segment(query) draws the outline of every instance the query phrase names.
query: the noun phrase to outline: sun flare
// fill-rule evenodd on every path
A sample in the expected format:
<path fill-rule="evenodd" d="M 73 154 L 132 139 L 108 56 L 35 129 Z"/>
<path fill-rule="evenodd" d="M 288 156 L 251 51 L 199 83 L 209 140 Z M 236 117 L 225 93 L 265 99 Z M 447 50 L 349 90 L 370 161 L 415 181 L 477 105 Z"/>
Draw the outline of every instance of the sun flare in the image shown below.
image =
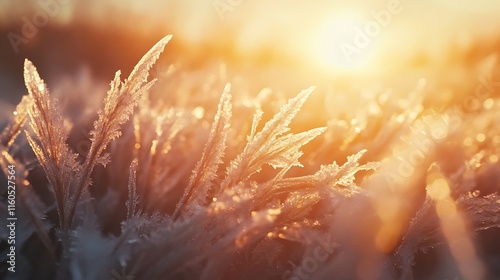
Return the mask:
<path fill-rule="evenodd" d="M 358 53 L 349 53 L 347 48 L 353 44 L 353 40 L 357 30 L 364 25 L 365 22 L 362 16 L 353 12 L 344 12 L 332 16 L 320 26 L 314 40 L 313 52 L 314 58 L 318 65 L 328 71 L 358 72 L 367 67 L 369 55 L 369 47 Z"/>

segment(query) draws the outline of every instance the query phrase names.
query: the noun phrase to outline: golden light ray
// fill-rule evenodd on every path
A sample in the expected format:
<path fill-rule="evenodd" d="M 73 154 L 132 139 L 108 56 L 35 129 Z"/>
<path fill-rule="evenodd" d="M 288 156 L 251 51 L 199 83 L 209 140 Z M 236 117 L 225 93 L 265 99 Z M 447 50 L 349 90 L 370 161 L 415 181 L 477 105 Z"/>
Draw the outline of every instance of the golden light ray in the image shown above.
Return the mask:
<path fill-rule="evenodd" d="M 466 222 L 458 210 L 455 202 L 452 198 L 449 183 L 446 178 L 439 173 L 431 173 L 428 177 L 428 181 L 427 192 L 436 203 L 436 210 L 441 222 L 441 228 L 452 254 L 456 261 L 459 269 L 465 279 L 484 279 L 485 273 L 485 269 L 481 261 L 478 256 L 466 225 Z"/>

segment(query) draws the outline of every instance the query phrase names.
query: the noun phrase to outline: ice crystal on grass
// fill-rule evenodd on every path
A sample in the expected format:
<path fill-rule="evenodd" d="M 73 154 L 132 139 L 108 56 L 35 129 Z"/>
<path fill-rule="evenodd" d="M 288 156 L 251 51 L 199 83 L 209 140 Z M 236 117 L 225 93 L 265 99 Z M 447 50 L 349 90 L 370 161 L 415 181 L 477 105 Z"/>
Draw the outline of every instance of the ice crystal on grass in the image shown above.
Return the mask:
<path fill-rule="evenodd" d="M 284 168 L 286 172 L 289 167 L 301 164 L 297 161 L 300 156 L 298 149 L 323 132 L 325 128 L 320 128 L 296 135 L 292 134 L 282 135 L 290 130 L 288 126 L 314 89 L 315 88 L 311 87 L 290 100 L 286 105 L 282 107 L 279 113 L 275 114 L 273 118 L 265 124 L 264 128 L 260 132 L 254 133 L 262 115 L 259 109 L 255 115 L 249 140 L 242 153 L 237 156 L 230 164 L 227 170 L 227 174 L 220 187 L 219 193 L 230 186 L 246 180 L 255 173 L 260 171 L 264 164 L 268 164 L 276 167 Z"/>
<path fill-rule="evenodd" d="M 137 178 L 137 187 L 141 202 L 141 209 L 150 212 L 158 211 L 158 204 L 165 204 L 170 198 L 170 193 L 175 187 L 184 182 L 185 176 L 189 174 L 198 158 L 188 155 L 198 154 L 203 144 L 201 140 L 205 134 L 205 130 L 195 129 L 199 121 L 192 112 L 183 109 L 173 108 L 164 109 L 160 108 L 154 108 L 143 101 L 139 106 L 134 118 L 134 147 L 133 156 L 138 159 Z M 192 137 L 196 132 L 198 137 Z M 185 159 L 179 162 L 180 157 Z M 192 147 L 189 151 L 186 147 Z"/>
<path fill-rule="evenodd" d="M 15 109 L 13 113 L 14 117 L 12 121 L 4 128 L 0 135 L 0 166 L 6 178 L 8 177 L 7 170 L 9 165 L 16 165 L 16 161 L 13 156 L 16 148 L 14 144 L 15 141 L 19 135 L 28 117 L 28 109 L 31 105 L 32 100 L 30 96 L 23 96 L 20 102 Z"/>
<path fill-rule="evenodd" d="M 2 145 L 7 148 L 11 147 L 14 142 L 21 131 L 28 117 L 28 109 L 31 105 L 32 100 L 30 96 L 23 96 L 20 102 L 13 113 L 14 119 L 12 123 L 4 129 L 0 137 Z"/>
<path fill-rule="evenodd" d="M 458 206 L 462 209 L 470 219 L 472 223 L 473 230 L 478 231 L 486 230 L 490 228 L 495 227 L 500 228 L 500 196 L 496 193 L 491 194 L 484 196 L 480 196 L 476 193 L 467 193 L 458 198 L 457 201 Z"/>
<path fill-rule="evenodd" d="M 110 88 L 105 99 L 103 110 L 99 112 L 99 118 L 94 124 L 94 129 L 90 132 L 91 138 L 91 144 L 90 149 L 82 168 L 82 173 L 73 195 L 69 203 L 69 212 L 68 217 L 71 222 L 74 212 L 79 199 L 85 189 L 91 184 L 90 177 L 95 166 L 100 163 L 106 165 L 109 161 L 109 154 L 103 153 L 109 142 L 121 135 L 120 126 L 128 120 L 133 111 L 133 109 L 139 102 L 143 94 L 154 84 L 156 80 L 147 82 L 149 71 L 172 36 L 170 35 L 162 39 L 149 51 L 145 54 L 135 67 L 127 79 L 123 83 L 120 79 L 120 71 L 116 72 L 114 80 L 110 84 Z"/>
<path fill-rule="evenodd" d="M 137 206 L 139 202 L 139 198 L 137 194 L 136 177 L 137 159 L 134 159 L 131 164 L 130 167 L 129 175 L 128 188 L 128 199 L 126 203 L 127 209 L 127 220 L 132 218 L 136 213 Z"/>
<path fill-rule="evenodd" d="M 214 119 L 209 137 L 202 154 L 202 158 L 199 160 L 194 169 L 188 185 L 177 207 L 174 217 L 180 214 L 184 203 L 188 203 L 192 207 L 201 206 L 205 204 L 207 199 L 208 193 L 212 188 L 213 181 L 217 175 L 218 168 L 221 163 L 223 158 L 230 127 L 231 109 L 232 108 L 231 101 L 230 84 L 227 84 L 225 88 L 219 103 L 217 112 Z"/>
<path fill-rule="evenodd" d="M 246 250 L 265 238 L 277 234 L 282 238 L 287 238 L 289 234 L 280 233 L 277 228 L 290 228 L 310 218 L 311 208 L 321 200 L 319 194 L 323 188 L 354 187 L 354 174 L 361 170 L 371 169 L 373 164 L 361 165 L 358 162 L 363 153 L 348 158 L 347 163 L 341 166 L 334 164 L 324 168 L 315 175 L 285 178 L 291 166 L 302 166 L 298 161 L 302 154 L 300 148 L 323 132 L 325 128 L 319 128 L 296 134 L 285 134 L 289 129 L 289 125 L 313 89 L 302 91 L 297 97 L 291 99 L 271 120 L 266 123 L 261 131 L 257 132 L 258 123 L 262 115 L 262 111 L 258 109 L 255 114 L 246 147 L 229 165 L 227 173 L 221 177 L 218 170 L 223 161 L 232 113 L 231 95 L 227 84 L 223 92 L 206 141 L 205 147 L 173 215 L 174 220 L 167 227 L 152 232 L 150 236 L 157 236 L 151 245 L 162 249 L 153 255 L 139 257 L 140 261 L 135 264 L 137 271 L 146 278 L 159 273 L 171 277 L 179 277 L 194 267 L 206 262 L 206 266 L 197 274 L 200 279 L 211 279 L 220 277 L 226 266 L 224 262 L 213 261 L 214 256 L 227 259 L 241 250 Z M 265 163 L 280 169 L 270 180 L 263 182 L 252 180 L 251 175 L 259 171 Z M 173 249 L 178 244 L 191 244 L 176 253 L 159 254 Z M 215 181 L 222 182 L 217 189 L 212 189 Z M 195 247 L 202 253 L 193 258 Z M 151 263 L 152 260 L 160 261 L 161 266 Z M 318 221 L 311 221 L 310 224 L 319 225 Z M 196 228 L 204 229 L 200 232 L 192 231 Z M 339 182 L 338 186 L 333 183 L 336 178 Z"/>
<path fill-rule="evenodd" d="M 78 155 L 70 148 L 74 143 L 69 125 L 76 116 L 66 116 L 30 61 L 26 60 L 24 75 L 28 93 L 17 107 L 13 119 L 0 134 L 1 165 L 6 178 L 7 165 L 16 165 L 20 212 L 24 224 L 19 229 L 19 247 L 34 263 L 40 254 L 48 270 L 40 272 L 43 265 L 35 265 L 20 277 L 26 279 L 31 276 L 62 279 L 108 279 L 121 270 L 139 279 L 278 279 L 290 278 L 329 279 L 333 276 L 344 279 L 356 279 L 369 268 L 370 277 L 385 279 L 410 279 L 415 276 L 419 252 L 433 253 L 434 248 L 447 243 L 453 248 L 442 227 L 454 219 L 441 213 L 443 201 L 451 205 L 452 213 L 463 218 L 460 237 L 471 240 L 475 232 L 500 227 L 498 185 L 500 140 L 498 126 L 498 98 L 488 103 L 490 107 L 472 117 L 450 109 L 440 113 L 424 108 L 423 83 L 407 98 L 390 98 L 385 93 L 367 102 L 368 107 L 335 119 L 324 119 L 318 114 L 303 116 L 299 114 L 314 88 L 309 88 L 291 98 L 280 108 L 259 102 L 269 91 L 264 89 L 253 101 L 237 79 L 227 83 L 225 74 L 209 75 L 204 83 L 198 80 L 207 73 L 185 76 L 177 70 L 168 75 L 167 91 L 151 87 L 156 80 L 148 81 L 149 71 L 171 37 L 167 36 L 159 41 L 137 64 L 127 79 L 121 80 L 118 70 L 96 118 L 79 121 L 95 125 L 90 133 L 88 153 Z M 26 158 L 15 153 L 23 149 L 19 133 L 23 129 L 41 168 L 32 169 Z M 425 178 L 434 178 L 432 174 L 439 174 L 443 189 L 424 186 Z M 405 177 L 396 183 L 385 179 Z M 29 116 L 30 128 L 22 128 Z M 264 112 L 272 111 L 269 120 Z"/>
<path fill-rule="evenodd" d="M 67 204 L 70 194 L 70 184 L 74 179 L 76 174 L 80 173 L 80 165 L 76 162 L 77 156 L 69 147 L 66 142 L 68 137 L 67 133 L 64 128 L 64 120 L 57 104 L 57 100 L 51 100 L 48 90 L 44 82 L 40 77 L 34 65 L 27 59 L 24 66 L 24 73 L 25 83 L 30 96 L 33 101 L 33 105 L 29 108 L 28 113 L 31 119 L 30 124 L 34 133 L 33 137 L 29 132 L 26 132 L 27 138 L 40 163 L 44 170 L 53 192 L 56 199 L 56 203 L 59 215 L 60 227 L 65 228 L 68 224 L 66 214 Z"/>
<path fill-rule="evenodd" d="M 104 102 L 104 109 L 99 112 L 99 118 L 95 121 L 94 128 L 90 133 L 91 137 L 91 147 L 83 164 L 77 162 L 77 154 L 70 149 L 66 142 L 68 137 L 67 132 L 64 128 L 64 120 L 58 107 L 56 100 L 51 100 L 48 89 L 31 62 L 26 59 L 24 77 L 33 105 L 28 111 L 31 121 L 31 126 L 36 137 L 40 144 L 27 132 L 27 138 L 45 172 L 56 198 L 61 228 L 65 229 L 71 226 L 77 205 L 83 193 L 91 183 L 90 177 L 95 166 L 99 163 L 105 165 L 109 162 L 109 155 L 104 152 L 109 143 L 121 135 L 120 126 L 127 121 L 144 93 L 154 84 L 155 80 L 146 83 L 150 69 L 172 36 L 167 36 L 158 42 L 137 64 L 125 82 L 120 81 L 120 71 L 117 71 Z M 72 183 L 74 184 L 74 189 L 69 190 Z"/>

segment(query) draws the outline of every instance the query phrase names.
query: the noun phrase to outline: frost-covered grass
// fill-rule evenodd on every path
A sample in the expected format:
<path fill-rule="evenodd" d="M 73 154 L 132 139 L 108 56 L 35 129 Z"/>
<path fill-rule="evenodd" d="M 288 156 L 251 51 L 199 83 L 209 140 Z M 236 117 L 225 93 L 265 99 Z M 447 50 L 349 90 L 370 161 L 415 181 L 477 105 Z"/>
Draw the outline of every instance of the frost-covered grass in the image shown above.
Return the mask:
<path fill-rule="evenodd" d="M 25 83 L 29 94 L 24 97 L 1 135 L 2 194 L 6 196 L 6 181 L 9 165 L 16 165 L 18 224 L 16 245 L 19 250 L 16 274 L 2 270 L 8 279 L 168 279 L 452 279 L 488 279 L 500 276 L 499 248 L 488 248 L 488 244 L 499 238 L 500 214 L 499 180 L 500 132 L 500 101 L 493 91 L 477 110 L 465 109 L 461 98 L 454 98 L 437 110 L 423 103 L 426 91 L 422 82 L 406 97 L 395 97 L 386 92 L 377 95 L 342 118 L 327 119 L 315 106 L 303 109 L 314 88 L 306 89 L 287 101 L 266 89 L 253 99 L 240 97 L 227 82 L 212 77 L 193 94 L 181 78 L 168 72 L 154 89 L 155 80 L 148 80 L 149 72 L 169 40 L 169 35 L 158 42 L 140 61 L 123 82 L 117 72 L 100 108 L 80 108 L 69 115 L 49 91 L 32 63 L 27 59 L 24 66 Z M 78 148 L 82 141 L 90 143 L 85 151 Z M 7 247 L 2 247 L 2 262 L 6 256 Z M 2 200 L 2 212 L 6 210 L 7 202 Z M 88 135 L 79 132 L 90 127 Z"/>

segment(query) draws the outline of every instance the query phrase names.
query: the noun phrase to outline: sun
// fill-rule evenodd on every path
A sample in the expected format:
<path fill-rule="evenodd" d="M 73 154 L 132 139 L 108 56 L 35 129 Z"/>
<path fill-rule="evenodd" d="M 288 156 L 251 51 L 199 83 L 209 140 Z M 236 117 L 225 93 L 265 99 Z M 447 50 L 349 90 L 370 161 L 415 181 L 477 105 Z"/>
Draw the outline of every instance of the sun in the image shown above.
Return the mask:
<path fill-rule="evenodd" d="M 369 49 L 363 50 L 356 49 L 356 53 L 349 52 L 357 32 L 367 23 L 362 16 L 352 11 L 346 11 L 329 17 L 319 25 L 319 27 L 313 39 L 312 53 L 314 61 L 322 68 L 328 71 L 343 72 L 353 72 L 360 71 L 367 66 L 367 58 L 369 53 Z"/>

